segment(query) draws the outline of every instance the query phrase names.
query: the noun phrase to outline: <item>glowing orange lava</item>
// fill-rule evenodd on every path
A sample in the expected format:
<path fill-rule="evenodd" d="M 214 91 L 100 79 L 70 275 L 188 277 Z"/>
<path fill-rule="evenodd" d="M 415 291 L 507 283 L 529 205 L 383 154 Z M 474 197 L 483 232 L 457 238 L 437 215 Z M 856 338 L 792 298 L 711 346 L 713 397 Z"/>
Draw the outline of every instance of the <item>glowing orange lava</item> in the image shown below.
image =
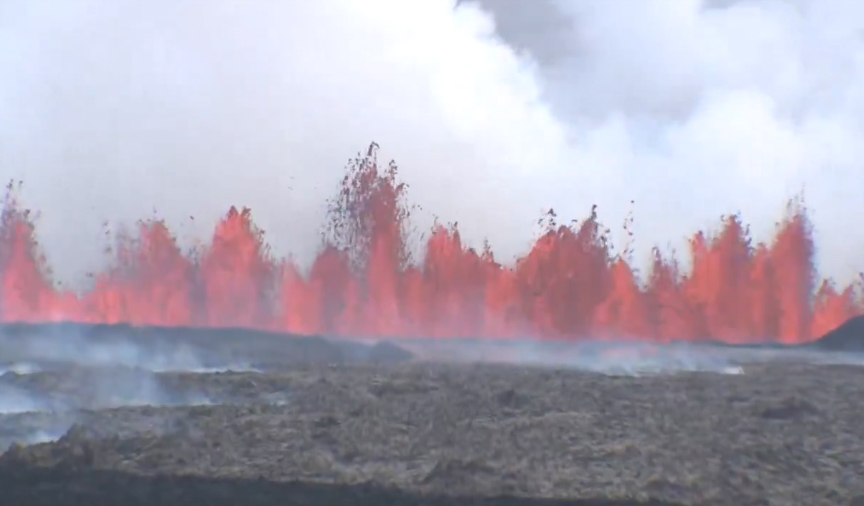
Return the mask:
<path fill-rule="evenodd" d="M 406 187 L 398 181 L 396 167 L 379 168 L 372 145 L 368 156 L 350 163 L 337 197 L 330 201 L 330 213 L 320 253 L 307 274 L 291 262 L 273 259 L 248 210 L 232 208 L 218 225 L 208 247 L 184 254 L 163 221 L 140 222 L 137 237 L 118 237 L 119 247 L 112 249 L 112 268 L 95 276 L 92 288 L 82 293 L 58 289 L 37 247 L 31 215 L 20 207 L 10 184 L 0 226 L 0 322 L 74 321 L 168 326 L 243 327 L 304 334 L 376 337 L 459 337 L 563 339 L 637 339 L 652 342 L 715 340 L 738 343 L 766 340 L 795 344 L 817 337 L 864 310 L 857 284 L 837 289 L 829 280 L 818 285 L 813 260 L 814 245 L 805 207 L 799 202 L 792 202 L 771 243 L 752 245 L 739 216 L 723 217 L 717 234 L 698 233 L 691 239 L 692 270 L 682 274 L 676 262 L 655 250 L 652 267 L 643 284 L 637 277 L 626 256 L 613 256 L 605 234 L 594 215 L 572 227 L 558 226 L 552 211 L 545 218 L 545 231 L 530 252 L 513 266 L 499 265 L 487 244 L 481 252 L 463 246 L 456 226 L 436 226 L 428 237 L 422 262 L 413 262 L 408 252 L 410 208 L 405 202 Z"/>

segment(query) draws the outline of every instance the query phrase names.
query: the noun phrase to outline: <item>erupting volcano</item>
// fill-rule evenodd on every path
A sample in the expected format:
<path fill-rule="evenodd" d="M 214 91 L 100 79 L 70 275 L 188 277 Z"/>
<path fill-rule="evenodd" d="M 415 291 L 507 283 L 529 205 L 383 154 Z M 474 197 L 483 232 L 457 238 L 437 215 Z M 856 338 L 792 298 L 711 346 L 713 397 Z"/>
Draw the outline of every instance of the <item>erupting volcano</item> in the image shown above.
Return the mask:
<path fill-rule="evenodd" d="M 377 162 L 375 143 L 367 155 L 350 162 L 337 197 L 329 201 L 329 218 L 322 234 L 322 247 L 309 272 L 302 272 L 292 261 L 273 258 L 249 211 L 232 207 L 219 223 L 208 246 L 184 252 L 162 220 L 140 221 L 137 236 L 117 237 L 110 268 L 94 276 L 92 287 L 82 293 L 58 288 L 38 247 L 32 216 L 19 203 L 15 186 L 9 186 L 0 224 L 0 319 L 3 323 L 64 321 L 166 326 L 241 327 L 293 333 L 356 337 L 454 337 L 637 340 L 650 342 L 699 341 L 802 343 L 817 337 L 864 310 L 859 281 L 839 289 L 829 280 L 817 285 L 811 229 L 803 202 L 792 201 L 771 242 L 752 246 L 746 227 L 737 214 L 723 217 L 715 234 L 697 232 L 690 241 L 691 270 L 682 273 L 677 262 L 654 249 L 652 266 L 644 282 L 635 275 L 630 253 L 614 254 L 593 209 L 589 217 L 570 226 L 558 225 L 551 209 L 541 222 L 545 230 L 530 252 L 511 266 L 497 262 L 488 244 L 479 252 L 462 244 L 457 226 L 436 225 L 426 239 L 422 261 L 411 259 L 410 205 L 394 164 L 382 168 Z"/>

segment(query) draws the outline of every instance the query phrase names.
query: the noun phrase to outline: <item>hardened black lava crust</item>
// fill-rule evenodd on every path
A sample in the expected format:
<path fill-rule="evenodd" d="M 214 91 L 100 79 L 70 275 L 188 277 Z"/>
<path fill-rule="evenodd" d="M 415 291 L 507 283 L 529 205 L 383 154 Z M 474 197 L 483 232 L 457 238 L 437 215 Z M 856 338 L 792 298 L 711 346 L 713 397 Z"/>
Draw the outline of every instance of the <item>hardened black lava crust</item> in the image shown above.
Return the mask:
<path fill-rule="evenodd" d="M 732 373 L 690 371 L 671 374 L 613 375 L 563 368 L 423 361 L 395 344 L 366 345 L 231 330 L 141 329 L 129 327 L 17 326 L 0 329 L 0 363 L 11 364 L 0 378 L 0 442 L 6 450 L 0 457 L 0 503 L 14 505 L 249 505 L 388 505 L 631 506 L 864 505 L 864 368 L 854 365 L 818 365 L 798 359 L 745 364 Z M 63 339 L 76 342 L 73 350 L 59 344 Z"/>

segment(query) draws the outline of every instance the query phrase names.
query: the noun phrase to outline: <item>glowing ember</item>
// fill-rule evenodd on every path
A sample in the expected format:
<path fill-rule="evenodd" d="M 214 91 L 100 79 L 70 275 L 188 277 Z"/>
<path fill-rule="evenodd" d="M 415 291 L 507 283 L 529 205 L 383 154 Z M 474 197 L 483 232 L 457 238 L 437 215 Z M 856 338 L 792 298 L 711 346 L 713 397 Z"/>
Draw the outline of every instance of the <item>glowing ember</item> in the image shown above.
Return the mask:
<path fill-rule="evenodd" d="M 119 237 L 111 269 L 96 276 L 91 290 L 80 294 L 58 289 L 36 244 L 31 216 L 20 207 L 10 184 L 0 219 L 0 319 L 4 322 L 77 321 L 172 326 L 246 327 L 295 333 L 345 336 L 460 337 L 564 339 L 637 339 L 651 342 L 717 340 L 732 342 L 775 341 L 795 344 L 817 337 L 864 309 L 856 284 L 839 289 L 826 280 L 817 291 L 812 238 L 805 207 L 799 202 L 791 202 L 771 244 L 751 245 L 746 228 L 737 216 L 724 217 L 717 235 L 695 234 L 690 243 L 692 271 L 681 274 L 676 262 L 655 251 L 653 265 L 643 287 L 626 256 L 613 256 L 595 214 L 573 227 L 559 226 L 552 211 L 544 219 L 545 231 L 528 254 L 513 266 L 498 265 L 488 244 L 481 253 L 462 245 L 457 226 L 436 226 L 429 235 L 422 263 L 413 262 L 408 251 L 410 209 L 405 202 L 406 186 L 398 182 L 396 166 L 378 167 L 374 143 L 366 157 L 355 160 L 349 167 L 336 200 L 332 200 L 322 250 L 307 274 L 290 262 L 273 260 L 248 210 L 231 209 L 216 228 L 210 246 L 185 255 L 162 221 L 141 222 L 137 237 Z"/>

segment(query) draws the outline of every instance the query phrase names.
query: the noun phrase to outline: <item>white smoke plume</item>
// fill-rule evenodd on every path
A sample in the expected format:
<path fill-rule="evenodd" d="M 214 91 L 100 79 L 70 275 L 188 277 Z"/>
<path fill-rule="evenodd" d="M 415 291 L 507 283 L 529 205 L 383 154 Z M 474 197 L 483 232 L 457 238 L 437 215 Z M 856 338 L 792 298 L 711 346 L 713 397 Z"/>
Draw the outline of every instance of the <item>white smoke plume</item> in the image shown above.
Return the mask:
<path fill-rule="evenodd" d="M 720 215 L 741 210 L 757 238 L 766 240 L 787 199 L 803 189 L 817 229 L 821 271 L 845 278 L 863 268 L 853 224 L 864 208 L 856 192 L 864 182 L 858 162 L 864 158 L 864 4 L 855 0 L 463 0 L 335 0 L 304 2 L 257 0 L 0 0 L 0 177 L 24 179 L 26 204 L 41 210 L 40 238 L 58 275 L 71 282 L 100 265 L 102 220 L 129 223 L 157 209 L 181 236 L 207 237 L 216 219 L 232 204 L 251 206 L 276 252 L 308 260 L 318 246 L 317 229 L 345 162 L 375 139 L 382 147 L 382 157 L 396 159 L 428 226 L 431 213 L 458 223 L 468 241 L 477 246 L 486 236 L 503 260 L 527 251 L 539 212 L 552 207 L 565 219 L 586 217 L 592 203 L 599 205 L 600 218 L 616 231 L 635 200 L 636 257 L 644 260 L 651 245 L 683 247 L 685 238 L 699 228 L 715 225 Z"/>

